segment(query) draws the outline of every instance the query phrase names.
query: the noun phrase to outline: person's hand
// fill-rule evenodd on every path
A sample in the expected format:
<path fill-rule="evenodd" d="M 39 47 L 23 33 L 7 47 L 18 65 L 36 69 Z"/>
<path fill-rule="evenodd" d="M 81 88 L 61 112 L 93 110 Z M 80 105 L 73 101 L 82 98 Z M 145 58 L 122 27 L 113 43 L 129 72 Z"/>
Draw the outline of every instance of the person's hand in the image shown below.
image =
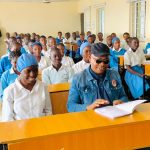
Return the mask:
<path fill-rule="evenodd" d="M 104 99 L 98 99 L 91 104 L 92 105 L 87 106 L 86 110 L 92 110 L 101 106 L 109 104 L 109 101 L 108 101 Z"/>
<path fill-rule="evenodd" d="M 114 100 L 113 103 L 113 105 L 116 105 L 124 103 L 122 100 Z"/>

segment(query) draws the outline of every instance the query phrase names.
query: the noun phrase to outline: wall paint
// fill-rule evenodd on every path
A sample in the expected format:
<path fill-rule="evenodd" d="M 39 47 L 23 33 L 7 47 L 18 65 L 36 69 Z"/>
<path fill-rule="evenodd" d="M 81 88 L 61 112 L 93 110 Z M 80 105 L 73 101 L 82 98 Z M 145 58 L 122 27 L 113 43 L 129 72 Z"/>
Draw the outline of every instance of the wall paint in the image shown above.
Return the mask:
<path fill-rule="evenodd" d="M 96 9 L 104 5 L 105 7 L 105 36 L 106 36 L 113 32 L 116 32 L 118 36 L 122 38 L 122 34 L 125 32 L 130 32 L 130 5 L 129 0 L 89 0 L 87 3 L 87 0 L 80 0 L 78 3 L 78 12 L 84 12 L 85 9 L 89 7 L 91 8 L 91 31 L 96 34 L 97 34 L 98 31 L 96 31 L 96 19 L 97 21 L 96 13 Z M 145 41 L 141 42 L 142 46 L 143 47 L 147 41 L 150 41 L 150 19 L 149 21 L 150 15 L 150 0 L 147 0 L 146 25 L 146 37 Z"/>
<path fill-rule="evenodd" d="M 2 31 L 3 35 L 7 32 L 14 33 L 12 32 L 25 33 L 30 33 L 34 32 L 43 35 L 43 34 L 47 36 L 51 35 L 53 36 L 57 36 L 57 33 L 60 29 L 64 33 L 69 31 L 70 32 L 76 31 L 79 30 L 80 32 L 80 14 L 77 10 L 78 6 L 78 2 L 57 2 L 48 4 L 34 3 L 20 3 L 14 2 L 12 3 L 0 3 L 0 28 Z M 0 50 L 0 54 L 4 53 L 5 47 L 4 43 L 3 41 L 5 37 L 3 36 L 4 37 L 0 39 L 0 45 L 1 43 Z"/>

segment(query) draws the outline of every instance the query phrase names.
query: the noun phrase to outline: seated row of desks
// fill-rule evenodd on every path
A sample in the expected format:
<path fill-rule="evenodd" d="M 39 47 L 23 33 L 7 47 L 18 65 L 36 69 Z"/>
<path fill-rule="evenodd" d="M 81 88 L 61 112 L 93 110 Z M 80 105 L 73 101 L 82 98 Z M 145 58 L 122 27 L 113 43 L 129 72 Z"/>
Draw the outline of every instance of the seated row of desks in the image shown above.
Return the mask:
<path fill-rule="evenodd" d="M 100 150 L 98 149 L 107 150 L 128 150 L 150 146 L 149 130 L 150 126 L 150 104 L 143 104 L 138 107 L 134 114 L 111 120 L 97 114 L 93 111 L 89 111 L 76 113 L 67 113 L 66 104 L 68 95 L 68 91 L 71 85 L 65 82 L 64 84 L 50 85 L 48 88 L 51 98 L 53 110 L 53 114 L 58 114 L 55 115 L 33 119 L 2 123 L 0 123 L 0 144 L 8 144 L 8 150 L 71 150 Z"/>

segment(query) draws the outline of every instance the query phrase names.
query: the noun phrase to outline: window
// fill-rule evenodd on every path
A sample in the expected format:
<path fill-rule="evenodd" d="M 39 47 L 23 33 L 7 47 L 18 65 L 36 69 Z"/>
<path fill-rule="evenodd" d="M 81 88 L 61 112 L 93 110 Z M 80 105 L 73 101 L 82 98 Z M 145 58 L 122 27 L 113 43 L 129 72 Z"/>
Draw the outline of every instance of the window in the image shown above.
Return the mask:
<path fill-rule="evenodd" d="M 84 30 L 85 32 L 90 31 L 91 31 L 91 7 L 87 7 L 89 8 L 85 9 L 84 14 Z"/>
<path fill-rule="evenodd" d="M 104 25 L 105 19 L 104 21 L 105 14 L 104 7 L 97 9 L 97 33 L 100 32 L 102 32 L 104 35 Z"/>
<path fill-rule="evenodd" d="M 146 14 L 146 1 L 144 0 L 138 0 L 131 2 L 132 18 L 131 23 L 132 21 L 132 35 L 137 37 L 142 40 L 144 40 L 145 36 L 145 30 Z"/>

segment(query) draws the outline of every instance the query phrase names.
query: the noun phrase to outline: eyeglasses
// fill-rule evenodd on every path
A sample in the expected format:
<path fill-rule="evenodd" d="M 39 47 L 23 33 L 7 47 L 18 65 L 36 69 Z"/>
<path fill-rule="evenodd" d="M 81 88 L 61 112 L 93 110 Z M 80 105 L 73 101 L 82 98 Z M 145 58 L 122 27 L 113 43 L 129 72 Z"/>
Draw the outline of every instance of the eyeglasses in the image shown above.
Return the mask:
<path fill-rule="evenodd" d="M 99 64 L 103 62 L 104 64 L 108 64 L 109 63 L 109 59 L 104 60 L 100 59 L 98 59 L 97 58 L 96 63 Z"/>

